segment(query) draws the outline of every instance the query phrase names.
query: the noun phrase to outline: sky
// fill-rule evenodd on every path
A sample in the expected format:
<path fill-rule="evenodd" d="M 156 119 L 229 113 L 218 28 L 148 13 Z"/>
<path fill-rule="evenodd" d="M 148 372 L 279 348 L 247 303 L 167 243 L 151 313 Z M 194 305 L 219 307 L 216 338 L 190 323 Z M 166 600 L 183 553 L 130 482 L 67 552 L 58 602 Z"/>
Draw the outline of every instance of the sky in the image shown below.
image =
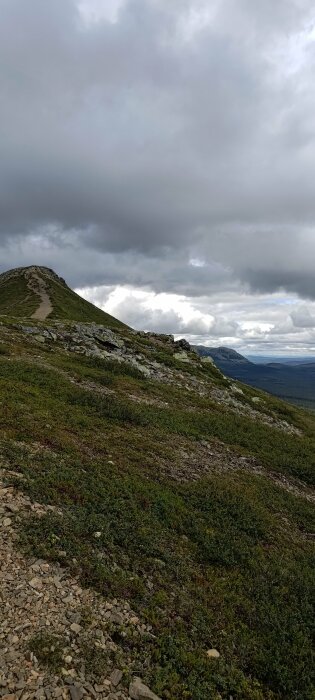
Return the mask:
<path fill-rule="evenodd" d="M 303 0 L 131 0 L 0 0 L 0 272 L 16 266 L 36 264 L 50 266 L 82 295 L 136 328 L 176 334 L 203 345 L 228 345 L 246 353 L 315 354 L 315 3 Z"/>

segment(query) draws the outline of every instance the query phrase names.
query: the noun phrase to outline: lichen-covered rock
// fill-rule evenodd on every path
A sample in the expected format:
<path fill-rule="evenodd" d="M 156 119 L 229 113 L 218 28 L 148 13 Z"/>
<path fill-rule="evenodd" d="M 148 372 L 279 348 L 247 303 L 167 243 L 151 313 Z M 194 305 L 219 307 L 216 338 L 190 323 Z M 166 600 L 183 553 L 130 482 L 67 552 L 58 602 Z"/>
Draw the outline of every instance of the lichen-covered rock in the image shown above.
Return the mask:
<path fill-rule="evenodd" d="M 188 357 L 187 352 L 183 350 L 183 351 L 178 352 L 174 353 L 174 359 L 178 360 L 179 361 L 188 363 L 191 362 L 190 358 Z"/>
<path fill-rule="evenodd" d="M 214 365 L 214 361 L 212 357 L 208 356 L 205 356 L 200 358 L 202 363 L 206 364 L 210 364 Z"/>

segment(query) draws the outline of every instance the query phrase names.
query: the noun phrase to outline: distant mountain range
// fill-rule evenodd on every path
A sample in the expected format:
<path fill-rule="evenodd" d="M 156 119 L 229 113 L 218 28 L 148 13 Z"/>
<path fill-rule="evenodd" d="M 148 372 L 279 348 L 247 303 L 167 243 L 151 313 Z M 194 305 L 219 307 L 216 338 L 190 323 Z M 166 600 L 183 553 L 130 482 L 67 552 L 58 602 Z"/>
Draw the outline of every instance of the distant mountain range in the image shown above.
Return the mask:
<path fill-rule="evenodd" d="M 246 355 L 247 359 L 255 364 L 270 364 L 275 363 L 295 366 L 297 365 L 315 363 L 315 356 L 303 356 L 295 357 L 289 356 L 251 355 Z"/>
<path fill-rule="evenodd" d="M 263 390 L 296 404 L 315 409 L 315 359 L 311 357 L 308 362 L 306 358 L 275 358 L 275 361 L 257 363 L 251 361 L 232 349 L 224 347 L 211 348 L 204 346 L 196 346 L 196 349 L 201 356 L 211 356 L 218 368 L 226 375 L 245 383 Z"/>

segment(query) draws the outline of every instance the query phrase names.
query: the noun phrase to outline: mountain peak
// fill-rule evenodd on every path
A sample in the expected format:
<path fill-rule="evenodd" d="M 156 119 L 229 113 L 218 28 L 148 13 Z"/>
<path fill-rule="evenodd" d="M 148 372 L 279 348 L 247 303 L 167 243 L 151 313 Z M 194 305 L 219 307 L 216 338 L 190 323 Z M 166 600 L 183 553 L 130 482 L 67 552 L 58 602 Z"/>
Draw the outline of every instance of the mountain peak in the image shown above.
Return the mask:
<path fill-rule="evenodd" d="M 69 287 L 63 278 L 50 268 L 37 265 L 33 265 L 26 267 L 17 267 L 0 274 L 0 314 L 20 318 L 32 318 L 43 322 L 46 318 L 86 322 L 96 322 L 107 326 L 111 328 L 126 327 L 123 323 L 103 311 L 81 297 Z"/>
<path fill-rule="evenodd" d="M 34 275 L 38 275 L 45 278 L 46 277 L 52 279 L 65 286 L 68 287 L 64 279 L 58 276 L 56 272 L 52 269 L 45 266 L 35 265 L 23 267 L 17 267 L 4 272 L 0 274 L 0 284 L 4 282 L 13 278 L 20 277 L 24 277 L 28 279 Z"/>

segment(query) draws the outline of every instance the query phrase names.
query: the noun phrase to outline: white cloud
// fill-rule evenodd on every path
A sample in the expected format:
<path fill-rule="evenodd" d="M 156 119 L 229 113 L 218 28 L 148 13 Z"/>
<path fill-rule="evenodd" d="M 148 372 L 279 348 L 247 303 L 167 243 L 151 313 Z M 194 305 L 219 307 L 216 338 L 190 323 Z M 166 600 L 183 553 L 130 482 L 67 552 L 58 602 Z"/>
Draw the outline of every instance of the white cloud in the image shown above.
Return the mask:
<path fill-rule="evenodd" d="M 192 343 L 212 346 L 229 345 L 237 348 L 246 354 L 252 352 L 271 352 L 280 353 L 284 350 L 289 353 L 299 352 L 314 353 L 315 347 L 315 302 L 311 302 L 308 307 L 301 305 L 296 295 L 286 300 L 281 294 L 265 295 L 255 295 L 232 292 L 188 299 L 172 294 L 158 294 L 128 287 L 99 287 L 78 290 L 83 296 L 136 329 L 172 333 L 178 337 L 183 335 Z M 292 318 L 298 319 L 297 323 L 293 323 Z"/>
<path fill-rule="evenodd" d="M 79 0 L 78 7 L 82 18 L 87 27 L 95 25 L 104 20 L 113 23 L 117 21 L 121 7 L 123 6 L 125 0 Z"/>

